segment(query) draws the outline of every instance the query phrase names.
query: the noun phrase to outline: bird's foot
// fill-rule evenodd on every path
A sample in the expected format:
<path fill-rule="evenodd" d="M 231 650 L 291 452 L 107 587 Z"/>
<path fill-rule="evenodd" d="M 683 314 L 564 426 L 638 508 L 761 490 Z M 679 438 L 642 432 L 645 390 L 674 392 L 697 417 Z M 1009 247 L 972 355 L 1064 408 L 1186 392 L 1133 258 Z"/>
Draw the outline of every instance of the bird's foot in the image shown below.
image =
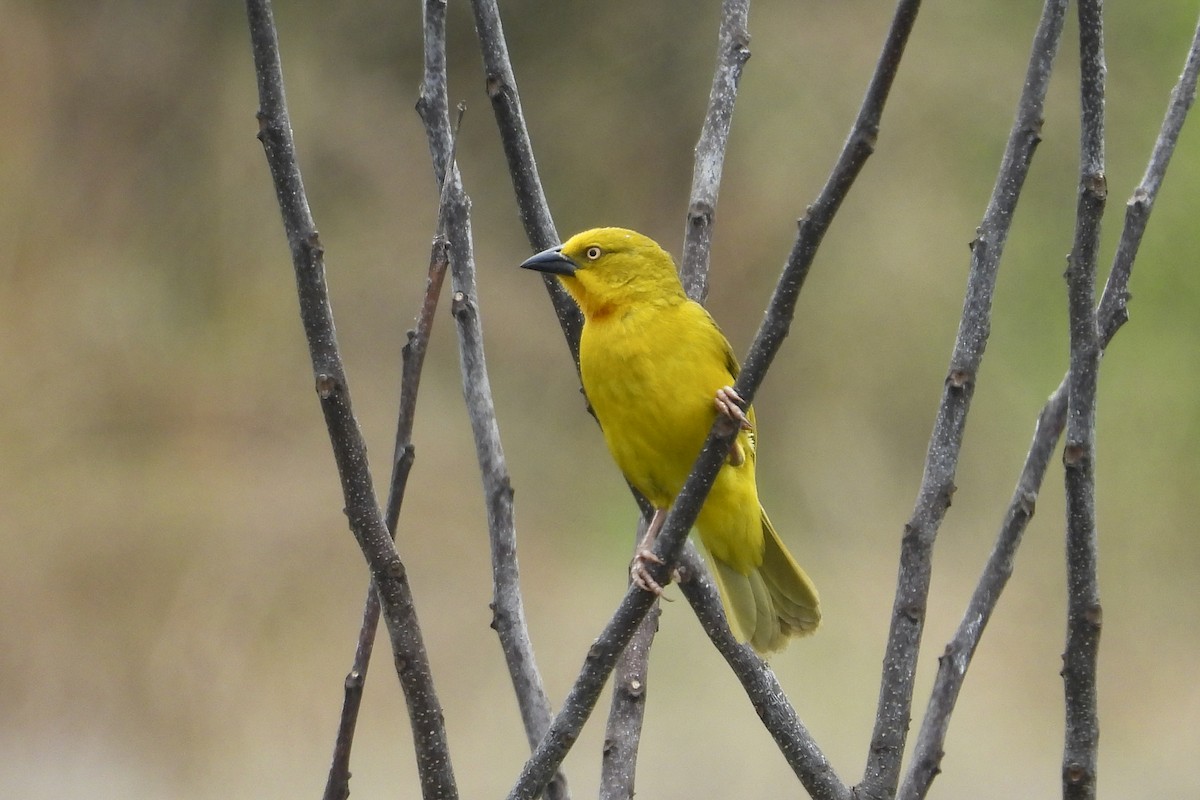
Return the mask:
<path fill-rule="evenodd" d="M 745 402 L 737 392 L 731 386 L 726 386 L 717 390 L 714 402 L 719 413 L 737 424 L 741 430 L 752 430 L 753 426 L 744 411 Z"/>
<path fill-rule="evenodd" d="M 730 425 L 742 430 L 752 431 L 754 427 L 743 410 L 745 403 L 738 393 L 731 387 L 727 386 L 717 390 L 714 402 L 720 416 L 727 421 Z M 738 441 L 734 439 L 731 443 L 728 461 L 732 466 L 737 467 L 745 463 L 746 458 L 745 453 Z M 734 428 L 730 428 L 726 431 L 731 433 Z"/>
<path fill-rule="evenodd" d="M 651 575 L 647 566 L 647 562 L 662 565 L 666 563 L 652 551 L 644 548 L 638 551 L 631 564 L 630 571 L 630 576 L 632 583 L 641 589 L 652 593 L 660 597 L 664 594 L 664 589 Z"/>

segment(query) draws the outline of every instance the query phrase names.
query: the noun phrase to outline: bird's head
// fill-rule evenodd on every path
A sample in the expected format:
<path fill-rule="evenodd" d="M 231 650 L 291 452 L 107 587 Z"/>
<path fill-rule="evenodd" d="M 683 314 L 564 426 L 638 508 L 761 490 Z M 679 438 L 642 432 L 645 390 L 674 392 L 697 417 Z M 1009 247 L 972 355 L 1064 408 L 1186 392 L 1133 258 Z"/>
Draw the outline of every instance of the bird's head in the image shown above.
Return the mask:
<path fill-rule="evenodd" d="M 599 317 L 635 303 L 652 303 L 675 302 L 686 298 L 670 255 L 651 239 L 634 231 L 618 228 L 597 228 L 577 234 L 558 247 L 549 249 L 535 255 L 523 263 L 522 267 L 556 275 L 589 319 Z"/>

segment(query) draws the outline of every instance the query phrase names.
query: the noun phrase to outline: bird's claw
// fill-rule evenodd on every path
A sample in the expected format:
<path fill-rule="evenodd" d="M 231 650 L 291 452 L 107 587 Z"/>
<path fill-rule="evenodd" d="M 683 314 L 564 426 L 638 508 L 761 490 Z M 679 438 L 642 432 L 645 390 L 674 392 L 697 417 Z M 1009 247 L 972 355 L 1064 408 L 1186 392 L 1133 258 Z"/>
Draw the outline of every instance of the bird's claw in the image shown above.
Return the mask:
<path fill-rule="evenodd" d="M 743 430 L 752 430 L 753 426 L 743 409 L 745 402 L 735 390 L 728 385 L 717 390 L 714 402 L 718 412 L 727 418 L 737 423 L 739 428 Z"/>
<path fill-rule="evenodd" d="M 652 593 L 660 597 L 664 594 L 664 589 L 651 575 L 646 565 L 647 561 L 662 566 L 665 562 L 649 549 L 642 549 L 635 555 L 630 568 L 630 576 L 632 583 L 641 589 Z"/>

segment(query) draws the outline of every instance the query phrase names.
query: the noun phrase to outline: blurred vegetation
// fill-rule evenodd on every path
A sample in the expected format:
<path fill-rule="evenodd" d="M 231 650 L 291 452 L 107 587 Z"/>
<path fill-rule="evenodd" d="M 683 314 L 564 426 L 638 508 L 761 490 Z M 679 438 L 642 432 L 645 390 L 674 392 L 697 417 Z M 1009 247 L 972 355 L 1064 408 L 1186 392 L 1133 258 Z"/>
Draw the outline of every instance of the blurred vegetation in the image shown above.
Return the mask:
<path fill-rule="evenodd" d="M 0 40 L 0 249 L 0 365 L 7 402 L 0 428 L 0 794 L 13 797 L 314 796 L 322 786 L 367 575 L 346 524 L 297 316 L 288 254 L 256 131 L 254 82 L 241 6 L 219 2 L 4 2 Z M 886 114 L 878 148 L 822 247 L 787 344 L 758 397 L 765 501 L 780 530 L 821 588 L 828 617 L 822 632 L 773 659 L 782 683 L 844 779 L 856 780 L 867 746 L 901 529 L 911 507 L 961 303 L 968 253 L 1011 120 L 1040 3 L 992 1 L 929 5 L 922 13 Z M 1200 785 L 1190 761 L 1200 744 L 1197 511 L 1200 343 L 1197 201 L 1200 137 L 1192 120 L 1163 187 L 1134 276 L 1132 317 L 1102 364 L 1098 464 L 1104 634 L 1101 653 L 1101 797 L 1195 795 Z M 467 3 L 451 3 L 451 93 L 469 104 L 458 155 L 474 206 L 474 231 L 491 374 L 517 500 L 523 575 L 532 630 L 552 699 L 562 698 L 590 641 L 621 594 L 635 510 L 580 399 L 565 348 L 538 281 L 514 267 L 528 254 L 486 98 Z M 414 101 L 421 68 L 419 4 L 359 3 L 276 7 L 300 160 L 325 246 L 340 336 L 360 417 L 380 470 L 390 454 L 400 346 L 422 291 L 437 197 Z M 634 226 L 679 251 L 694 147 L 712 73 L 718 2 L 502 3 L 511 51 L 547 193 L 562 234 L 599 224 Z M 738 350 L 748 345 L 806 203 L 816 194 L 850 126 L 892 10 L 890 2 L 764 2 L 751 8 L 752 49 L 736 111 L 714 246 L 710 305 Z M 1074 25 L 1068 24 L 1039 151 L 1001 268 L 990 346 L 973 408 L 954 506 L 941 532 L 916 711 L 994 535 L 1043 402 L 1067 362 L 1063 269 L 1071 238 L 1077 148 Z M 400 532 L 443 700 L 464 796 L 496 796 L 507 789 L 525 750 L 490 618 L 486 531 L 449 318 L 439 318 L 417 412 L 417 458 Z M 1006 798 L 1057 793 L 1061 744 L 1060 655 L 1064 629 L 1061 470 L 1051 471 L 1009 589 L 982 643 L 955 717 L 934 797 Z M 791 774 L 684 604 L 667 605 L 654 658 L 638 788 L 648 797 L 761 796 L 793 791 Z M 1108 3 L 1109 210 L 1104 251 L 1111 255 L 1124 200 L 1139 180 L 1195 23 L 1195 3 Z M 353 762 L 355 795 L 391 797 L 415 787 L 407 723 L 388 659 L 377 659 Z M 578 797 L 595 791 L 602 724 L 592 723 L 566 765 Z"/>

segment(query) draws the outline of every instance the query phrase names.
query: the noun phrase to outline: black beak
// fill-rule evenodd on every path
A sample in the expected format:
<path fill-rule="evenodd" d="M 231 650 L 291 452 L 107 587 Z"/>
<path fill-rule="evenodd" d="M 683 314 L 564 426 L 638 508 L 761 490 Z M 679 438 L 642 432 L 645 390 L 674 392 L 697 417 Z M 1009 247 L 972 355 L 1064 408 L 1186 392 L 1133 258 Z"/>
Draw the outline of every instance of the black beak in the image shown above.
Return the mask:
<path fill-rule="evenodd" d="M 576 267 L 575 263 L 560 252 L 560 248 L 551 248 L 541 252 L 524 261 L 520 266 L 524 268 L 552 274 L 571 276 L 575 273 Z"/>

